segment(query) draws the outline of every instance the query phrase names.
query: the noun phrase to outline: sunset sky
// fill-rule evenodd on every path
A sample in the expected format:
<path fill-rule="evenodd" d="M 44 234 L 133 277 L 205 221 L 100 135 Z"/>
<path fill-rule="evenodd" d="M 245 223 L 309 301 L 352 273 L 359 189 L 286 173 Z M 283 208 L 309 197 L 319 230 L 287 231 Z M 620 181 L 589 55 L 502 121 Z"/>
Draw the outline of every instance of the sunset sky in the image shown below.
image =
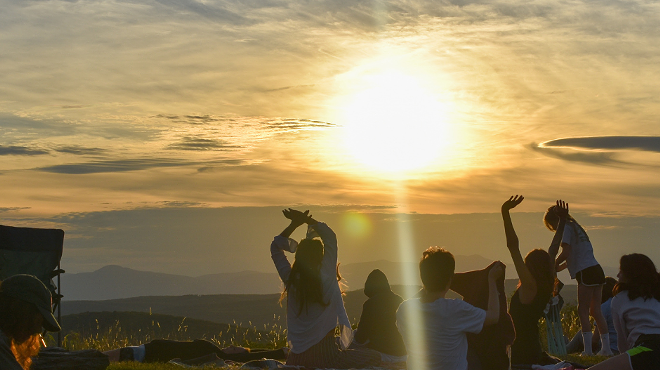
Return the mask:
<path fill-rule="evenodd" d="M 656 230 L 660 215 L 660 84 L 660 3 L 648 1 L 465 0 L 445 1 L 113 0 L 25 1 L 0 0 L 0 184 L 2 195 L 0 214 L 3 224 L 63 228 L 67 233 L 63 262 L 71 272 L 90 271 L 109 263 L 147 270 L 195 274 L 271 268 L 266 245 L 286 224 L 278 209 L 299 204 L 341 224 L 349 247 L 344 262 L 399 258 L 396 235 L 383 239 L 384 230 L 395 233 L 396 214 L 409 214 L 419 239 L 413 242 L 419 251 L 430 244 L 443 245 L 458 254 L 508 259 L 497 211 L 511 194 L 524 194 L 527 200 L 515 210 L 532 247 L 546 247 L 552 236 L 540 222 L 541 213 L 558 197 L 568 201 L 601 246 L 594 246 L 604 265 L 615 266 L 621 253 L 643 252 L 660 262 Z M 248 246 L 265 254 L 238 253 Z M 375 248 L 387 244 L 387 254 Z"/>

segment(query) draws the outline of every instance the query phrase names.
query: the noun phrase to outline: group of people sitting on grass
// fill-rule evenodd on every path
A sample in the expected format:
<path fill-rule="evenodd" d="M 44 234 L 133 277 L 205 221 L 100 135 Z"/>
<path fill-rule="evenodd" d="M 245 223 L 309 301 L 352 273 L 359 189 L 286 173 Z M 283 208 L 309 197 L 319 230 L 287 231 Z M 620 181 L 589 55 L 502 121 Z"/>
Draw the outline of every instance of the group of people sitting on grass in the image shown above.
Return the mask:
<path fill-rule="evenodd" d="M 542 350 L 539 332 L 539 321 L 552 297 L 558 293 L 556 273 L 566 268 L 578 284 L 578 309 L 581 331 L 567 346 L 570 350 L 582 346 L 584 355 L 591 355 L 595 346 L 598 354 L 610 358 L 592 367 L 596 370 L 638 370 L 657 369 L 660 362 L 660 276 L 652 261 L 642 253 L 621 256 L 618 281 L 606 277 L 594 257 L 592 247 L 586 232 L 569 214 L 567 204 L 560 200 L 545 213 L 544 223 L 555 234 L 548 250 L 534 249 L 523 258 L 509 212 L 523 201 L 523 196 L 515 196 L 504 202 L 501 209 L 508 249 L 520 280 L 508 307 L 504 287 L 505 265 L 497 260 L 482 270 L 456 273 L 454 256 L 444 248 L 432 247 L 423 252 L 418 268 L 423 286 L 416 296 L 405 301 L 391 290 L 386 276 L 379 270 L 372 271 L 365 284 L 366 300 L 357 329 L 353 332 L 343 302 L 337 259 L 338 254 L 337 237 L 329 226 L 314 219 L 308 212 L 287 209 L 282 212 L 291 223 L 271 242 L 271 257 L 285 287 L 281 297 L 287 307 L 287 348 L 272 350 L 251 350 L 238 347 L 220 348 L 205 340 L 182 342 L 162 340 L 106 352 L 112 361 L 162 362 L 175 358 L 201 361 L 219 359 L 243 362 L 264 358 L 285 360 L 287 365 L 309 368 L 335 368 L 400 367 L 406 363 L 408 369 L 497 370 L 530 368 L 534 365 L 554 364 L 559 361 Z M 60 329 L 50 310 L 50 292 L 38 279 L 27 275 L 17 275 L 0 283 L 0 369 L 28 370 L 31 357 L 39 352 L 41 327 L 54 332 Z M 295 229 L 306 224 L 308 228 L 306 237 L 299 242 L 289 238 Z M 458 292 L 464 299 L 446 299 L 449 289 Z M 292 265 L 285 252 L 296 253 Z M 592 333 L 590 316 L 595 319 L 596 325 Z"/>

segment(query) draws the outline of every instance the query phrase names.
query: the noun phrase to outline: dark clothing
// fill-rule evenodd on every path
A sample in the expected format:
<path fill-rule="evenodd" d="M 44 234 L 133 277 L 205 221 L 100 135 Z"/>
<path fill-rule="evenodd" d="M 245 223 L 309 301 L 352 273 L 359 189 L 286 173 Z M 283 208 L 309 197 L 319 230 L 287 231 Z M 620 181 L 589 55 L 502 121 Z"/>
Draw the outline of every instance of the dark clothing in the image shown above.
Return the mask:
<path fill-rule="evenodd" d="M 23 370 L 22 366 L 18 363 L 11 349 L 11 343 L 9 338 L 0 330 L 0 369 L 5 370 Z"/>
<path fill-rule="evenodd" d="M 580 285 L 581 284 L 588 286 L 592 286 L 601 285 L 605 284 L 605 275 L 603 270 L 601 266 L 598 264 L 593 266 L 588 267 L 576 273 L 576 279 Z"/>
<path fill-rule="evenodd" d="M 378 293 L 370 298 L 364 303 L 361 317 L 354 338 L 354 340 L 365 345 L 367 347 L 385 354 L 395 356 L 402 356 L 406 355 L 406 349 L 402 338 L 396 326 L 396 312 L 403 299 L 398 295 L 390 291 Z"/>
<path fill-rule="evenodd" d="M 357 329 L 354 338 L 355 341 L 369 348 L 391 356 L 402 356 L 406 355 L 406 349 L 402 338 L 396 325 L 396 313 L 399 306 L 403 300 L 400 296 L 392 292 L 386 276 L 382 271 L 375 269 L 369 275 L 365 283 L 364 293 L 370 298 L 363 305 L 363 309 Z"/>
<path fill-rule="evenodd" d="M 507 347 L 513 343 L 515 335 L 513 324 L 508 312 L 506 296 L 504 289 L 504 277 L 496 281 L 499 297 L 500 315 L 497 324 L 484 327 L 482 331 L 477 334 L 467 333 L 469 352 L 476 352 L 476 359 L 469 356 L 467 360 L 479 360 L 481 370 L 507 370 L 509 366 L 509 359 L 507 353 Z M 489 294 L 488 274 L 491 266 L 484 269 L 455 274 L 449 288 L 462 296 L 464 301 L 476 307 L 487 310 Z M 468 361 L 469 369 L 480 368 L 473 361 Z"/>
<path fill-rule="evenodd" d="M 516 336 L 511 349 L 511 364 L 534 364 L 543 365 L 552 364 L 556 362 L 553 358 L 548 356 L 542 349 L 539 333 L 539 327 L 538 323 L 540 318 L 544 316 L 544 311 L 549 300 L 549 296 L 539 293 L 530 304 L 525 304 L 521 303 L 518 290 L 516 290 L 511 300 L 509 312 L 513 320 Z"/>
<path fill-rule="evenodd" d="M 224 353 L 219 347 L 208 341 L 204 340 L 184 341 L 162 340 L 154 340 L 145 344 L 145 357 L 143 362 L 147 363 L 154 362 L 167 362 L 173 359 L 178 358 L 184 361 L 198 358 L 215 353 L 219 358 L 239 362 L 245 362 L 264 358 L 286 360 L 286 355 L 282 349 L 272 350 L 253 350 L 250 352 L 230 354 Z"/>
<path fill-rule="evenodd" d="M 657 369 L 660 358 L 660 335 L 656 334 L 648 335 L 642 334 L 636 342 L 634 347 L 627 351 L 628 355 L 630 356 L 630 360 L 633 370 L 648 370 Z"/>
<path fill-rule="evenodd" d="M 332 330 L 322 340 L 305 351 L 299 354 L 290 352 L 285 365 L 296 366 L 302 366 L 306 368 L 358 369 L 376 366 L 380 364 L 381 358 L 379 353 L 370 349 L 351 349 L 341 350 Z"/>

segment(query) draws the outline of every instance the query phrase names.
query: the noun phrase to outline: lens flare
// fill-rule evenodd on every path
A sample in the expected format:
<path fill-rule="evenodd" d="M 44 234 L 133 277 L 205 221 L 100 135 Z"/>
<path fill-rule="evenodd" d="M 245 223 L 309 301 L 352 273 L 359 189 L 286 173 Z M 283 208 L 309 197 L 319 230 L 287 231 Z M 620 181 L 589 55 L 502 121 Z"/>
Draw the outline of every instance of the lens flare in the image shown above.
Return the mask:
<path fill-rule="evenodd" d="M 355 212 L 350 212 L 343 215 L 343 226 L 345 231 L 347 235 L 351 237 L 360 239 L 368 236 L 371 232 L 372 228 L 372 224 L 370 219 L 366 215 Z"/>

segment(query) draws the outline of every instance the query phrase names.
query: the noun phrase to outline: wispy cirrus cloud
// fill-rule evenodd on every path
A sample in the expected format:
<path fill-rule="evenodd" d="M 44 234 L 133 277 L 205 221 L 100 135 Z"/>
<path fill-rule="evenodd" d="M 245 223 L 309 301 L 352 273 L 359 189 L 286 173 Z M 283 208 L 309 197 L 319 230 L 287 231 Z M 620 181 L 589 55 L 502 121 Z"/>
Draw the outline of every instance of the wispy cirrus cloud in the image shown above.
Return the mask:
<path fill-rule="evenodd" d="M 195 137 L 185 137 L 180 141 L 175 143 L 169 144 L 167 148 L 175 150 L 198 151 L 223 150 L 228 150 L 240 148 L 242 147 L 238 145 L 233 145 L 223 140 L 211 139 L 207 138 Z"/>
<path fill-rule="evenodd" d="M 591 150 L 636 150 L 656 152 L 660 152 L 660 136 L 594 136 L 592 137 L 582 137 L 564 138 L 556 139 L 544 142 L 538 145 L 539 148 L 567 148 Z"/>
<path fill-rule="evenodd" d="M 194 166 L 211 163 L 217 166 L 237 165 L 244 164 L 244 161 L 235 159 L 219 160 L 208 162 L 189 161 L 184 159 L 168 158 L 161 158 L 155 159 L 146 158 L 142 159 L 104 160 L 48 166 L 37 168 L 35 170 L 44 172 L 74 175 L 102 173 L 111 173 L 137 171 L 158 168 L 164 168 Z"/>
<path fill-rule="evenodd" d="M 0 145 L 0 156 L 14 155 L 17 156 L 37 156 L 51 153 L 48 150 L 28 147 L 24 146 L 4 146 Z"/>
<path fill-rule="evenodd" d="M 533 143 L 528 145 L 528 148 L 536 152 L 544 155 L 550 157 L 572 162 L 576 162 L 593 165 L 606 166 L 618 166 L 628 164 L 616 159 L 614 153 L 596 152 L 587 152 L 583 151 L 579 152 L 572 151 L 568 152 L 563 150 L 549 147 L 541 147 L 539 144 Z"/>
<path fill-rule="evenodd" d="M 53 147 L 53 150 L 60 153 L 72 154 L 77 155 L 101 155 L 106 153 L 107 151 L 106 149 L 94 147 L 87 147 L 79 145 L 64 145 L 60 146 Z"/>

